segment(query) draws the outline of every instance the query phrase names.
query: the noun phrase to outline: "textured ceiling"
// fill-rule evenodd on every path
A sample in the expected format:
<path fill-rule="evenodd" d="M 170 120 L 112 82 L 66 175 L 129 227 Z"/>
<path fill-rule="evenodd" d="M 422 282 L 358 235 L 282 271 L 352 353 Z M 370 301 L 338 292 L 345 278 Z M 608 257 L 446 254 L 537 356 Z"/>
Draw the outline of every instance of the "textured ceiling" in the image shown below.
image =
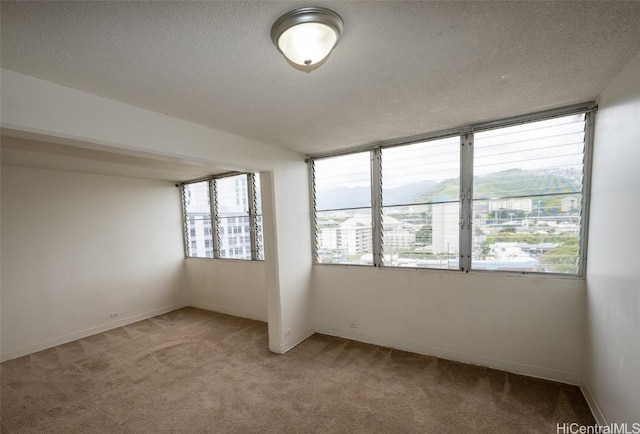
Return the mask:
<path fill-rule="evenodd" d="M 279 54 L 270 40 L 270 26 L 279 16 L 297 6 L 310 5 L 292 2 L 3 2 L 1 27 L 2 67 L 22 73 L 260 141 L 310 154 L 351 147 L 594 99 L 640 47 L 640 2 L 315 2 L 339 12 L 345 21 L 343 39 L 324 65 L 309 74 L 292 68 Z"/>

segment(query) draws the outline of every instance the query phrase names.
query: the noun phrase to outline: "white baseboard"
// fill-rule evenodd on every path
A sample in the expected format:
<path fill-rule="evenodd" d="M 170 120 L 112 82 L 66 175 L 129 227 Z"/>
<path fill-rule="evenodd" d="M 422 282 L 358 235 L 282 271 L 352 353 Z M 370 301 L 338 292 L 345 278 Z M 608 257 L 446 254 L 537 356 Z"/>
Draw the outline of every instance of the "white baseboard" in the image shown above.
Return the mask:
<path fill-rule="evenodd" d="M 269 347 L 270 351 L 279 354 L 284 354 L 305 340 L 311 336 L 316 333 L 315 329 L 311 328 L 293 337 L 278 345 L 275 345 L 270 342 Z"/>
<path fill-rule="evenodd" d="M 189 306 L 192 307 L 209 311 L 221 313 L 243 318 L 254 320 L 257 320 L 263 322 L 267 322 L 267 319 L 261 315 L 258 315 L 252 312 L 247 312 L 219 305 L 215 305 L 203 303 L 189 303 Z"/>
<path fill-rule="evenodd" d="M 603 414 L 588 386 L 584 381 L 580 381 L 580 387 L 581 391 L 598 425 L 603 426 L 610 426 Z"/>
<path fill-rule="evenodd" d="M 190 306 L 196 308 L 214 312 L 222 313 L 238 317 L 267 322 L 267 318 L 251 313 L 219 305 L 214 305 L 202 303 L 190 303 Z M 315 329 L 311 328 L 293 337 L 278 345 L 272 345 L 270 341 L 269 347 L 271 351 L 280 354 L 284 354 L 315 333 Z"/>
<path fill-rule="evenodd" d="M 102 324 L 39 343 L 23 347 L 0 354 L 0 361 L 10 360 L 63 344 L 112 329 L 133 323 L 179 309 L 189 306 L 186 304 L 175 304 L 134 315 L 118 319 L 108 323 Z"/>
<path fill-rule="evenodd" d="M 371 337 L 349 330 L 326 328 L 328 327 L 320 327 L 315 331 L 325 334 L 406 351 L 440 358 L 448 360 L 492 368 L 522 375 L 574 385 L 578 385 L 580 380 L 579 373 L 569 372 L 491 358 L 483 356 L 462 353 L 425 345 L 417 345 L 414 343 L 402 342 L 390 339 Z"/>

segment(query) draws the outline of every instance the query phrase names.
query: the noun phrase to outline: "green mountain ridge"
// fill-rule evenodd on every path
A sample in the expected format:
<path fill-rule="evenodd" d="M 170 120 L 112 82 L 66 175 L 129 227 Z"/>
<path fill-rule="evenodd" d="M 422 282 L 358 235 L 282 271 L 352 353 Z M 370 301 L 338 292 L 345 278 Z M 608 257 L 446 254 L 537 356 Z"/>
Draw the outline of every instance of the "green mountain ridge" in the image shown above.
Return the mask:
<path fill-rule="evenodd" d="M 508 197 L 528 197 L 553 194 L 580 194 L 582 178 L 582 173 L 575 169 L 553 169 L 532 171 L 519 169 L 511 169 L 500 172 L 474 177 L 474 200 L 493 199 Z M 429 202 L 439 202 L 454 201 L 458 199 L 459 189 L 459 178 L 452 178 L 440 182 L 414 200 L 414 203 Z M 541 197 L 541 204 L 547 204 L 550 198 Z"/>
<path fill-rule="evenodd" d="M 536 200 L 543 209 L 559 206 L 562 198 L 558 196 L 549 196 L 549 194 L 563 194 L 579 196 L 581 191 L 582 173 L 575 169 L 556 169 L 534 170 L 511 169 L 486 175 L 474 177 L 474 200 L 493 199 L 509 197 L 532 197 L 539 196 Z M 407 204 L 453 202 L 457 201 L 459 196 L 459 178 L 450 178 L 439 182 L 429 181 L 419 181 L 392 188 L 385 188 L 383 192 L 383 206 L 389 206 L 400 204 Z M 333 191 L 320 191 L 316 192 L 317 209 L 324 210 L 362 207 L 367 209 L 370 205 L 370 187 L 356 187 Z"/>

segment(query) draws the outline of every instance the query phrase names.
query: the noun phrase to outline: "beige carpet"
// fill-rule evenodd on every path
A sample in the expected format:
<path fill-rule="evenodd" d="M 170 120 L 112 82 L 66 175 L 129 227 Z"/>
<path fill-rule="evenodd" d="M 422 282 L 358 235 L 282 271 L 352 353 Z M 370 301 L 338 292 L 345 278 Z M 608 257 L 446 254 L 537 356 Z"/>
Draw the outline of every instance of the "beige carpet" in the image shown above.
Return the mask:
<path fill-rule="evenodd" d="M 186 308 L 7 362 L 1 364 L 1 427 L 3 433 L 41 432 L 56 433 L 357 433 L 556 433 L 556 423 L 571 422 L 592 425 L 594 421 L 578 388 L 570 386 L 317 334 L 283 356 L 268 352 L 267 324 L 191 308 Z"/>

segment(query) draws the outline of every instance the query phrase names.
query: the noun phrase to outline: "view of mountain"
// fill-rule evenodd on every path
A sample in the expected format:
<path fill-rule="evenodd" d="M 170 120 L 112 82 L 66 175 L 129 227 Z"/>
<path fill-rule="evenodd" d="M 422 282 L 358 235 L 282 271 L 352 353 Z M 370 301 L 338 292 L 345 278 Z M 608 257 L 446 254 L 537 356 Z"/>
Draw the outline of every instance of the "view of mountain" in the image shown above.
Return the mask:
<path fill-rule="evenodd" d="M 564 169 L 528 170 L 512 169 L 486 175 L 474 177 L 474 199 L 522 196 L 531 196 L 554 193 L 573 193 L 577 194 L 581 191 L 582 174 L 578 169 Z M 457 200 L 459 192 L 459 178 L 452 178 L 440 182 L 428 181 L 417 182 L 383 190 L 383 202 L 385 206 L 402 204 L 440 202 Z M 317 206 L 319 210 L 364 207 L 370 207 L 370 189 L 366 187 L 355 187 L 341 190 L 338 195 L 335 191 L 325 194 L 317 191 Z M 552 199 L 544 198 L 540 200 L 545 204 Z"/>
<path fill-rule="evenodd" d="M 532 196 L 542 194 L 565 193 L 576 193 L 582 191 L 582 173 L 574 168 L 559 169 L 531 170 L 512 169 L 474 178 L 474 199 L 491 198 L 509 196 Z"/>
<path fill-rule="evenodd" d="M 575 169 L 558 169 L 532 170 L 511 169 L 486 175 L 474 177 L 474 199 L 491 199 L 491 198 L 545 195 L 556 193 L 573 193 L 578 194 L 582 189 L 582 173 Z M 459 178 L 443 180 L 415 200 L 421 202 L 438 202 L 456 200 L 459 192 Z M 541 199 L 545 202 L 551 199 Z"/>
<path fill-rule="evenodd" d="M 324 194 L 320 191 L 316 191 L 316 207 L 318 210 L 337 209 L 364 207 L 370 207 L 371 195 L 371 191 L 369 187 L 357 187 L 344 189 L 337 192 L 333 190 Z"/>
<path fill-rule="evenodd" d="M 424 194 L 425 191 L 430 191 L 439 184 L 434 181 L 427 180 L 404 185 L 397 187 L 387 189 L 383 188 L 383 202 L 386 206 L 415 203 L 420 196 Z"/>
<path fill-rule="evenodd" d="M 317 207 L 319 210 L 364 207 L 370 207 L 370 202 L 371 192 L 369 187 L 355 187 L 341 190 L 338 195 L 334 190 L 329 194 L 317 193 Z M 384 203 L 389 205 L 406 204 L 414 203 L 425 191 L 429 191 L 438 184 L 433 181 L 421 181 L 383 190 L 383 199 Z"/>

